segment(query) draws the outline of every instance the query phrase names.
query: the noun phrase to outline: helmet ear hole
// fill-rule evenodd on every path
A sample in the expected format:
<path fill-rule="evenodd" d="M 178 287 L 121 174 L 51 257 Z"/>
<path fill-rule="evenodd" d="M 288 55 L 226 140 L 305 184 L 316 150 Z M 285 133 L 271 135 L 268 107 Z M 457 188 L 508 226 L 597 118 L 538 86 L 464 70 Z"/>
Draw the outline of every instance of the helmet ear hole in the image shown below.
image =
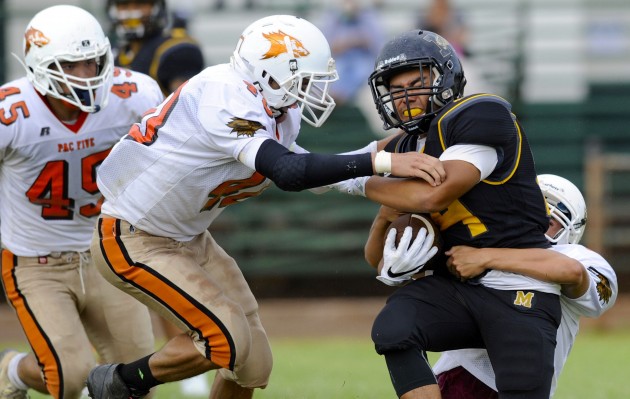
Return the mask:
<path fill-rule="evenodd" d="M 270 76 L 268 79 L 268 85 L 272 88 L 276 90 L 280 89 L 280 86 L 277 81 Z M 266 77 L 267 73 L 265 71 L 263 74 L 263 77 Z"/>

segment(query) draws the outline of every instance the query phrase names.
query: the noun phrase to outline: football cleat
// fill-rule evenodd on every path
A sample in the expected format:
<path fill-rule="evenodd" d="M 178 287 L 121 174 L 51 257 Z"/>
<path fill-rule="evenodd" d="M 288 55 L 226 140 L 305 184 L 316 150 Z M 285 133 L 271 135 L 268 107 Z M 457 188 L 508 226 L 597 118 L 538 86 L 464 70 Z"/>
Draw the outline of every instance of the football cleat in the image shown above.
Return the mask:
<path fill-rule="evenodd" d="M 10 361 L 20 353 L 12 350 L 5 350 L 0 353 L 0 399 L 28 399 L 27 391 L 20 389 L 11 383 L 8 377 L 8 369 Z"/>
<path fill-rule="evenodd" d="M 98 366 L 90 371 L 87 380 L 87 387 L 90 397 L 94 399 L 138 399 L 142 398 L 148 394 L 148 392 L 132 392 L 125 384 L 117 370 L 119 364 L 106 364 Z"/>

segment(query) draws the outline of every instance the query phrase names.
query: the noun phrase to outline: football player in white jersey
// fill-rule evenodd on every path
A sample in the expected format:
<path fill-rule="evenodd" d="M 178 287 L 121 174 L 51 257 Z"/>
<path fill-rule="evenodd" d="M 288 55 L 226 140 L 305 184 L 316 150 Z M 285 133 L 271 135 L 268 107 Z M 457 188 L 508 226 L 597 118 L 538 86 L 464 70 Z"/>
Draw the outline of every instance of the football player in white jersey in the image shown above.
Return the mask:
<path fill-rule="evenodd" d="M 109 42 L 97 20 L 89 13 L 78 7 L 62 5 L 47 8 L 36 14 L 26 28 L 23 44 L 23 58 L 16 56 L 25 66 L 26 76 L 5 84 L 0 89 L 0 210 L 2 237 L 2 282 L 9 302 L 14 309 L 32 350 L 29 354 L 3 351 L 0 362 L 0 398 L 27 398 L 27 387 L 49 394 L 56 398 L 79 398 L 89 371 L 96 363 L 94 348 L 102 361 L 124 361 L 148 354 L 155 349 L 148 310 L 132 298 L 111 286 L 95 269 L 89 250 L 91 238 L 103 199 L 96 184 L 96 171 L 114 145 L 147 110 L 159 104 L 163 98 L 157 82 L 145 75 L 114 67 Z M 134 168 L 133 160 L 126 160 L 124 167 Z"/>
<path fill-rule="evenodd" d="M 586 204 L 578 188 L 569 181 L 559 176 L 546 174 L 539 176 L 539 184 L 549 206 L 552 216 L 547 236 L 554 245 L 551 249 L 525 249 L 454 247 L 449 253 L 448 266 L 456 276 L 466 279 L 471 278 L 491 268 L 523 274 L 539 279 L 562 284 L 562 294 L 561 298 L 562 318 L 557 334 L 557 342 L 554 359 L 554 374 L 551 391 L 552 397 L 557 385 L 557 381 L 578 333 L 580 316 L 597 317 L 612 307 L 617 298 L 618 288 L 616 275 L 610 264 L 598 254 L 578 244 L 584 232 L 586 220 Z M 494 372 L 486 351 L 482 349 L 465 349 L 444 352 L 434 366 L 443 399 L 461 399 L 498 398 Z"/>
<path fill-rule="evenodd" d="M 328 43 L 319 29 L 304 19 L 286 15 L 276 15 L 257 20 L 243 31 L 230 63 L 209 67 L 182 85 L 154 110 L 143 117 L 115 147 L 100 167 L 97 182 L 106 199 L 91 247 L 98 269 L 112 284 L 130 294 L 187 332 L 170 340 L 156 353 L 131 363 L 101 365 L 90 372 L 87 383 L 92 398 L 109 398 L 115 392 L 123 392 L 124 397 L 142 397 L 151 387 L 218 369 L 211 394 L 212 398 L 251 398 L 255 388 L 266 387 L 272 366 L 272 355 L 267 336 L 258 316 L 258 305 L 235 261 L 214 240 L 207 230 L 214 219 L 228 206 L 259 195 L 273 182 L 283 190 L 296 191 L 323 186 L 356 176 L 387 172 L 406 177 L 420 177 L 436 185 L 441 182 L 443 170 L 432 158 L 420 153 L 398 154 L 361 150 L 345 155 L 308 154 L 295 144 L 302 119 L 316 127 L 324 123 L 334 106 L 328 87 L 338 78 Z M 124 166 L 126 160 L 133 160 L 133 167 Z"/>

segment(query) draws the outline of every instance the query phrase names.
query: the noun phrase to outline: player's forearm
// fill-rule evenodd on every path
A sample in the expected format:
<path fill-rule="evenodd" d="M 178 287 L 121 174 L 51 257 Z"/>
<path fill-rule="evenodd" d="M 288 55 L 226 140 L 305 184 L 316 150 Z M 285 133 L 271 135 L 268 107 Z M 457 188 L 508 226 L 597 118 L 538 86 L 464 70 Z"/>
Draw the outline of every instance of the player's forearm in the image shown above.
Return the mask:
<path fill-rule="evenodd" d="M 579 261 L 549 249 L 532 248 L 528 249 L 494 248 L 484 248 L 480 251 L 485 251 L 488 256 L 488 260 L 485 264 L 486 268 L 520 274 L 528 276 L 544 281 L 566 285 L 580 285 L 584 277 L 583 272 L 585 269 Z"/>
<path fill-rule="evenodd" d="M 377 203 L 405 212 L 425 213 L 438 211 L 444 209 L 440 204 L 437 205 L 433 203 L 432 190 L 434 188 L 424 181 L 419 179 L 402 179 L 374 176 L 367 181 L 365 188 L 366 197 Z"/>
<path fill-rule="evenodd" d="M 369 153 L 350 155 L 330 155 L 307 153 L 309 154 L 295 154 L 272 140 L 266 140 L 258 149 L 255 160 L 255 167 L 260 173 L 269 178 L 280 188 L 287 191 L 298 191 L 310 188 L 323 186 L 344 180 L 362 176 L 368 176 L 374 174 L 373 165 L 374 154 Z"/>
<path fill-rule="evenodd" d="M 383 247 L 385 234 L 390 223 L 387 219 L 379 214 L 374 220 L 370 230 L 369 235 L 364 248 L 364 253 L 366 261 L 373 267 L 377 267 L 383 256 Z"/>
<path fill-rule="evenodd" d="M 365 186 L 366 197 L 378 203 L 403 212 L 418 213 L 429 213 L 442 211 L 467 192 L 479 182 L 479 171 L 470 163 L 457 160 L 441 161 L 446 177 L 440 185 L 433 186 L 423 179 L 404 179 L 374 176 L 369 179 Z"/>

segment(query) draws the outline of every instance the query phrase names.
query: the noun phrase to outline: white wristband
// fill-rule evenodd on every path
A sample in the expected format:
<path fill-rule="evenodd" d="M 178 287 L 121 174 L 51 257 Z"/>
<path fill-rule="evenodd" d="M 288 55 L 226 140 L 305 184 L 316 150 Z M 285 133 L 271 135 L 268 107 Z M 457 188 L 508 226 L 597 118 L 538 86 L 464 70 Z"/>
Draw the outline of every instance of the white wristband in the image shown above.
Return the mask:
<path fill-rule="evenodd" d="M 383 151 L 378 151 L 375 157 L 374 164 L 376 173 L 391 173 L 391 168 L 392 164 L 391 153 Z"/>

